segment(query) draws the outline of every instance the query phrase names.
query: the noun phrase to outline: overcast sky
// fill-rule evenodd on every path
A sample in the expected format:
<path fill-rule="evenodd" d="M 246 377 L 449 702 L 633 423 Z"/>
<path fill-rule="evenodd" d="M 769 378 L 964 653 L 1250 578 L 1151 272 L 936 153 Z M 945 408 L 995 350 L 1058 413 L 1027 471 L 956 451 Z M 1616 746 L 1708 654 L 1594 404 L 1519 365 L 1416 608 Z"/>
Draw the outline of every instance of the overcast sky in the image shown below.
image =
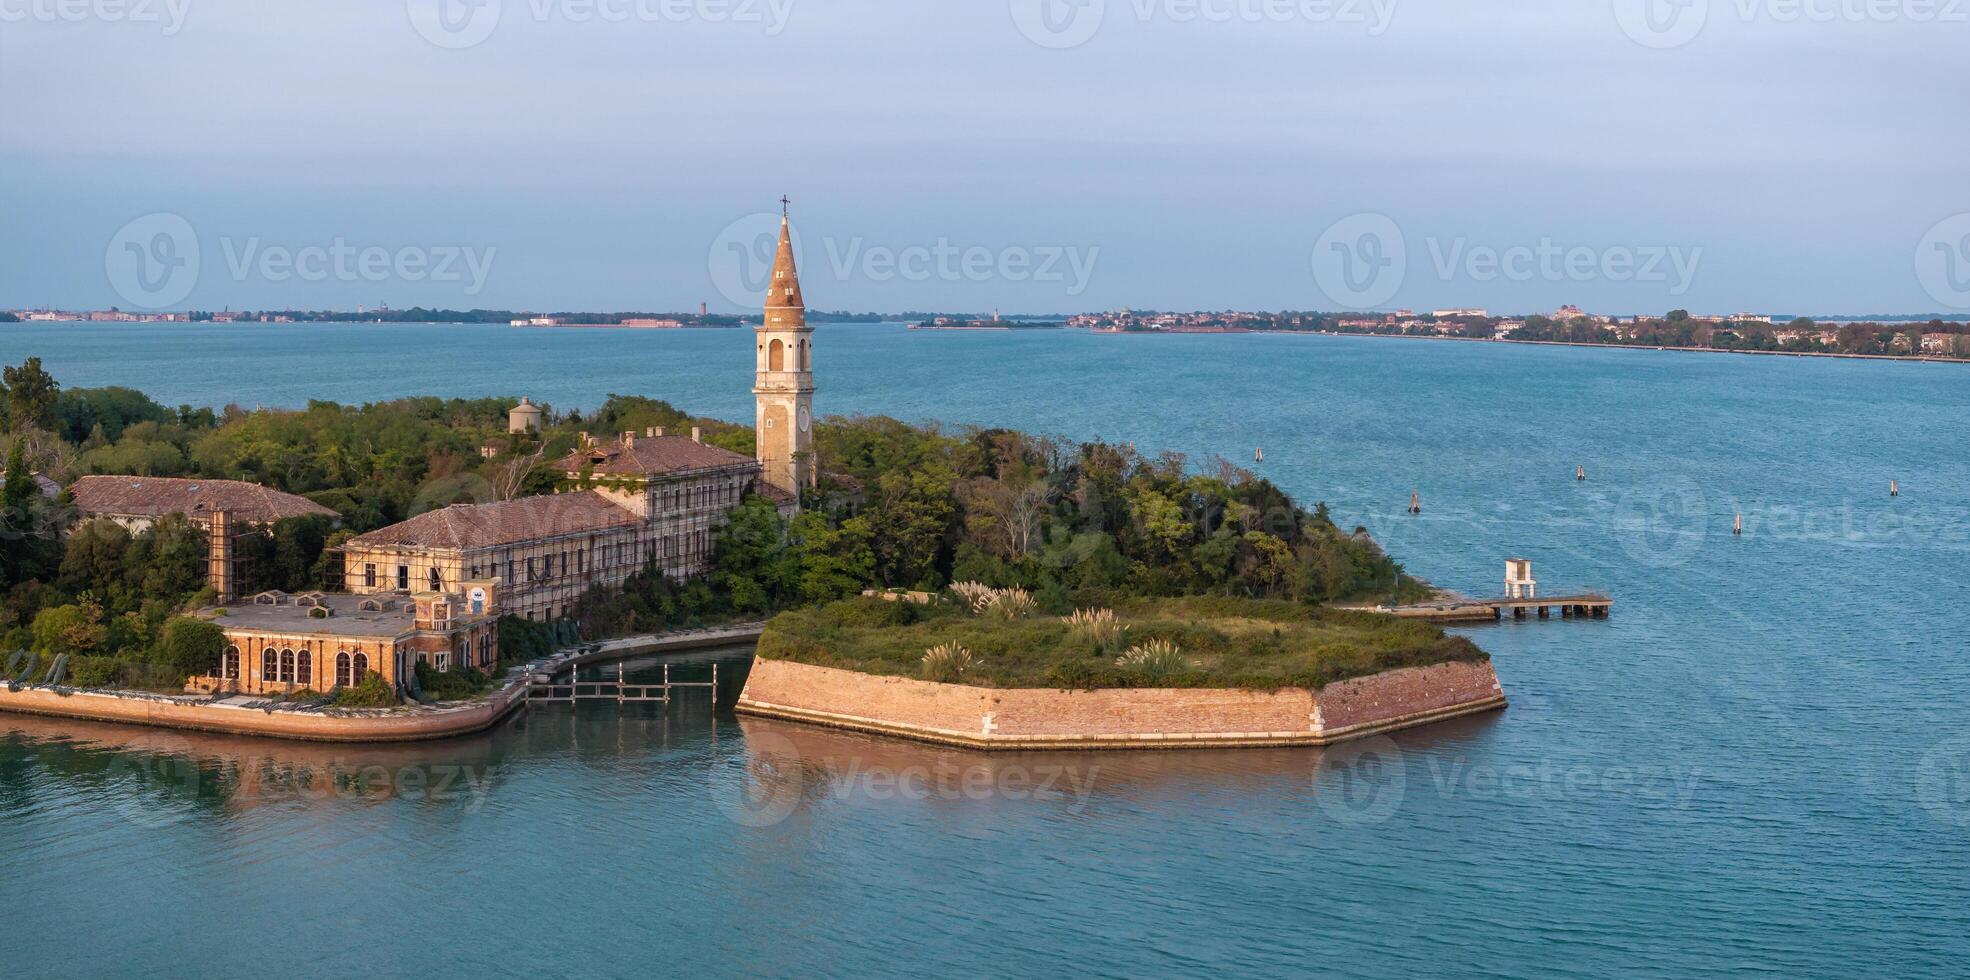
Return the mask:
<path fill-rule="evenodd" d="M 1865 5 L 1859 0 L 1772 0 L 1470 0 L 918 0 L 448 0 L 0 0 L 0 307 L 341 308 L 368 305 L 610 310 L 750 310 L 760 284 L 758 237 L 771 232 L 782 193 L 791 197 L 809 306 L 858 310 L 1314 309 L 1467 306 L 1542 312 L 1568 302 L 1596 311 L 1914 312 L 1970 307 L 1970 135 L 1970 1 Z"/>

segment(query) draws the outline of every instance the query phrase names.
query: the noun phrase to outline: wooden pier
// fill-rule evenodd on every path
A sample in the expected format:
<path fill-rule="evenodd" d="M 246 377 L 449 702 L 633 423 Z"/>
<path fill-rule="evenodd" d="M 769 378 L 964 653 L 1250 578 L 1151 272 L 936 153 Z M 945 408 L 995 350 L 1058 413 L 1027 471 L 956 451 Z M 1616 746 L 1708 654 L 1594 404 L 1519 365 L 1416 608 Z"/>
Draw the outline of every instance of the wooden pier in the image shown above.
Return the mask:
<path fill-rule="evenodd" d="M 558 675 L 544 671 L 530 675 L 526 687 L 526 700 L 530 703 L 573 703 L 581 701 L 648 702 L 668 704 L 675 688 L 707 688 L 715 703 L 717 694 L 718 663 L 712 662 L 710 681 L 672 681 L 670 663 L 664 663 L 661 682 L 636 684 L 628 682 L 626 664 L 618 663 L 618 677 L 584 681 L 579 679 L 579 667 L 571 668 L 564 679 L 557 679 Z"/>
<path fill-rule="evenodd" d="M 1609 596 L 1598 593 L 1581 593 L 1558 596 L 1487 598 L 1456 598 L 1390 607 L 1376 607 L 1377 611 L 1400 617 L 1442 622 L 1498 621 L 1508 614 L 1517 620 L 1532 616 L 1542 619 L 1552 618 L 1556 610 L 1559 618 L 1606 618 L 1610 613 L 1613 600 Z"/>

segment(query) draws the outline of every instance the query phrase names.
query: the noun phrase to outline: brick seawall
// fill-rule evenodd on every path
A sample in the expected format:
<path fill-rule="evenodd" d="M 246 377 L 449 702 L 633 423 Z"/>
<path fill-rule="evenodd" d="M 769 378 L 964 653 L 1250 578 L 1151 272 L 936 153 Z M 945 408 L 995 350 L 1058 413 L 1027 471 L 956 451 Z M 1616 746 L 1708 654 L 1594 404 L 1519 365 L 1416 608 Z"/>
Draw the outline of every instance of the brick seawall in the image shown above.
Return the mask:
<path fill-rule="evenodd" d="M 1295 688 L 1267 691 L 1220 689 L 1113 689 L 1089 691 L 983 688 L 869 674 L 778 660 L 757 660 L 736 707 L 740 712 L 974 748 L 992 749 L 1226 747 L 1327 744 L 1506 706 L 1506 700 L 1491 664 L 1456 662 L 1397 670 L 1329 685 L 1317 691 Z"/>

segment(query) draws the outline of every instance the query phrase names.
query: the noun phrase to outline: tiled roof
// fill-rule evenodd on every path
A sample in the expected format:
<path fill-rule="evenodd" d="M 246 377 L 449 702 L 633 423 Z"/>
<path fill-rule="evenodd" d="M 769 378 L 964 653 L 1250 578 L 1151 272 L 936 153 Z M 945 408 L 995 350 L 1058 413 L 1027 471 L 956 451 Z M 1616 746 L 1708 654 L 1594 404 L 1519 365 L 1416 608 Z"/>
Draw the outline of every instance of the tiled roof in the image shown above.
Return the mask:
<path fill-rule="evenodd" d="M 798 495 L 792 492 L 761 479 L 756 481 L 753 487 L 754 492 L 759 496 L 778 505 L 782 505 L 798 503 Z"/>
<path fill-rule="evenodd" d="M 570 534 L 598 531 L 639 524 L 639 518 L 631 511 L 592 491 L 532 496 L 505 502 L 455 505 L 425 513 L 405 521 L 352 538 L 346 547 L 411 547 L 469 550 L 506 545 Z"/>
<path fill-rule="evenodd" d="M 86 516 L 104 515 L 153 517 L 176 513 L 201 518 L 219 510 L 231 511 L 237 521 L 267 523 L 287 518 L 314 515 L 337 517 L 336 512 L 299 496 L 242 481 L 98 475 L 81 476 L 71 488 L 77 508 Z"/>
<path fill-rule="evenodd" d="M 602 443 L 584 450 L 577 450 L 552 465 L 566 473 L 577 473 L 592 464 L 594 473 L 605 475 L 660 475 L 721 467 L 754 464 L 754 460 L 747 456 L 681 436 L 639 436 L 630 447 L 618 440 Z"/>

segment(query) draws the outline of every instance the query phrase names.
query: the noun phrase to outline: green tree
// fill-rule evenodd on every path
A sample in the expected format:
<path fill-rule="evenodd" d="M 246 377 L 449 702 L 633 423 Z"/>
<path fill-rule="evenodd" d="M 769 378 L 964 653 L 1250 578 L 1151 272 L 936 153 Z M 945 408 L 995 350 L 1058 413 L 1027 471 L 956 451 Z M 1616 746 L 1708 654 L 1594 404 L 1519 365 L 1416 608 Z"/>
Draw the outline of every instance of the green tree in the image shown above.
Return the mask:
<path fill-rule="evenodd" d="M 103 649 L 108 641 L 108 629 L 103 622 L 103 611 L 100 605 L 85 597 L 81 602 L 43 609 L 34 618 L 31 628 L 36 651 L 51 657 L 64 654 L 75 655 L 88 655 Z"/>
<path fill-rule="evenodd" d="M 37 427 L 54 429 L 59 421 L 56 409 L 59 385 L 43 368 L 40 357 L 29 357 L 20 366 L 0 369 L 0 381 L 3 381 L 7 407 L 7 424 L 13 428 Z"/>
<path fill-rule="evenodd" d="M 150 660 L 175 676 L 189 677 L 209 672 L 217 667 L 226 644 L 224 633 L 216 624 L 190 616 L 177 616 L 167 621 Z"/>
<path fill-rule="evenodd" d="M 890 586 L 942 586 L 937 574 L 941 552 L 951 534 L 957 514 L 953 491 L 957 476 L 947 464 L 935 462 L 907 471 L 889 471 L 880 476 L 866 517 L 874 535 L 871 542 L 879 578 Z"/>
<path fill-rule="evenodd" d="M 773 609 L 793 593 L 799 570 L 798 559 L 790 552 L 786 537 L 786 526 L 773 502 L 751 495 L 732 511 L 727 522 L 719 533 L 714 554 L 714 583 L 725 594 L 736 611 L 748 614 L 764 613 Z"/>
<path fill-rule="evenodd" d="M 123 591 L 128 569 L 125 561 L 133 540 L 127 530 L 112 520 L 98 519 L 83 522 L 69 534 L 60 567 L 61 587 L 73 592 L 92 592 L 99 595 L 112 597 Z M 119 605 L 112 599 L 111 606 Z"/>
<path fill-rule="evenodd" d="M 874 583 L 876 560 L 872 545 L 874 533 L 867 518 L 853 517 L 842 521 L 839 526 L 832 526 L 826 516 L 814 511 L 803 511 L 794 517 L 789 534 L 799 567 L 798 592 L 802 600 L 816 603 L 825 602 L 855 594 Z"/>

